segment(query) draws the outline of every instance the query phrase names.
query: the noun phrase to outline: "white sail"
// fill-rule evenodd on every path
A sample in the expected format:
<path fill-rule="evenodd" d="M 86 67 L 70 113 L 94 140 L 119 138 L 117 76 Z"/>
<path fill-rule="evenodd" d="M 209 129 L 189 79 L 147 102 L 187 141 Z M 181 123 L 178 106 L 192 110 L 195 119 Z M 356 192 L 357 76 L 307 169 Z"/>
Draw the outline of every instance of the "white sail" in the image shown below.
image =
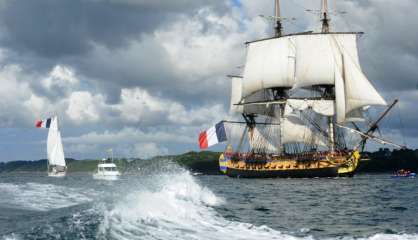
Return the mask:
<path fill-rule="evenodd" d="M 251 149 L 257 152 L 260 152 L 272 154 L 277 154 L 278 152 L 278 148 L 279 144 L 278 139 L 275 141 L 274 136 L 270 136 L 270 139 L 266 138 L 267 134 L 260 132 L 260 131 L 256 126 L 253 130 L 248 132 L 249 138 L 249 142 Z"/>
<path fill-rule="evenodd" d="M 288 99 L 286 107 L 285 112 L 286 115 L 295 111 L 295 110 L 302 111 L 307 109 L 311 109 L 315 112 L 321 115 L 326 116 L 333 116 L 335 113 L 334 109 L 335 109 L 333 100 L 318 100 L 298 99 Z"/>
<path fill-rule="evenodd" d="M 248 43 L 247 56 L 243 79 L 243 97 L 246 97 L 260 90 L 275 87 L 286 87 L 291 88 L 294 84 L 295 52 L 293 44 L 290 40 L 290 37 L 284 37 L 280 38 L 276 38 Z"/>
<path fill-rule="evenodd" d="M 364 122 L 365 120 L 364 114 L 364 110 L 363 108 L 359 108 L 354 110 L 349 113 L 346 114 L 346 118 L 345 122 Z"/>
<path fill-rule="evenodd" d="M 345 89 L 344 80 L 342 77 L 340 73 L 336 72 L 335 75 L 335 107 L 336 119 L 337 123 L 342 123 L 346 121 L 346 110 Z"/>
<path fill-rule="evenodd" d="M 290 115 L 282 119 L 282 124 L 281 122 L 282 128 L 281 133 L 282 139 L 281 137 L 282 144 L 293 143 L 303 143 L 309 145 L 327 146 L 327 144 L 322 137 L 315 133 L 296 115 Z"/>
<path fill-rule="evenodd" d="M 230 109 L 230 113 L 243 113 L 243 106 L 235 105 L 236 104 L 240 103 L 242 98 L 242 77 L 232 76 L 231 79 L 231 96 Z"/>
<path fill-rule="evenodd" d="M 344 54 L 344 66 L 345 84 L 346 106 L 346 113 L 349 113 L 357 109 L 373 105 L 377 105 L 386 106 L 387 104 L 386 102 L 369 81 L 366 77 L 361 70 L 360 66 L 356 64 L 356 62 L 349 54 Z"/>
<path fill-rule="evenodd" d="M 250 113 L 263 115 L 274 116 L 274 105 L 267 106 L 269 105 L 256 104 L 252 105 L 253 104 L 245 105 L 235 105 L 241 103 L 243 104 L 253 102 L 264 101 L 269 98 L 269 94 L 264 90 L 259 91 L 249 96 L 245 99 L 242 99 L 242 77 L 232 76 L 231 79 L 231 93 L 230 112 L 231 114 L 238 113 L 246 113 L 250 114 Z"/>
<path fill-rule="evenodd" d="M 342 57 L 343 54 L 349 56 L 355 65 L 360 66 L 357 43 L 357 33 L 331 33 L 329 34 L 314 34 L 298 35 L 294 36 L 296 44 L 296 81 L 295 88 L 315 86 L 316 85 L 334 85 L 336 80 L 336 74 L 338 73 L 342 75 L 343 64 Z"/>
<path fill-rule="evenodd" d="M 336 68 L 337 61 L 341 61 L 337 56 L 333 34 L 307 34 L 305 35 L 298 35 L 294 36 L 296 44 L 296 81 L 295 88 L 308 87 L 318 85 L 334 85 L 334 80 Z"/>
<path fill-rule="evenodd" d="M 47 144 L 47 153 L 49 165 L 64 167 L 66 166 L 61 136 L 58 125 L 58 120 L 56 116 L 52 117 L 48 135 Z"/>

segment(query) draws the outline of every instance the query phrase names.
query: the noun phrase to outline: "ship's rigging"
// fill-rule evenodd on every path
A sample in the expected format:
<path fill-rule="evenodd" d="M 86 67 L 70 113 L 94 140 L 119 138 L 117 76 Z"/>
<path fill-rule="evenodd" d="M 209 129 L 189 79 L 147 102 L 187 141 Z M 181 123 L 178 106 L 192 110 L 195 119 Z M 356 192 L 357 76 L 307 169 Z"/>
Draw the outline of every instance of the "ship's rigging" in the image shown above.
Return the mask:
<path fill-rule="evenodd" d="M 377 139 L 373 134 L 380 120 L 375 122 L 375 126 L 363 133 L 357 126 L 355 122 L 364 122 L 367 109 L 373 106 L 387 106 L 386 102 L 370 82 L 361 70 L 357 45 L 357 38 L 363 32 L 330 32 L 330 21 L 327 0 L 322 0 L 321 17 L 322 31 L 318 33 L 306 32 L 287 34 L 283 34 L 282 19 L 280 11 L 280 0 L 275 0 L 274 19 L 274 37 L 247 42 L 247 54 L 246 61 L 242 76 L 230 76 L 232 81 L 231 112 L 242 114 L 246 126 L 241 135 L 237 147 L 241 148 L 246 138 L 248 142 L 248 151 L 263 154 L 276 154 L 281 155 L 322 149 L 326 149 L 330 152 L 348 148 L 344 137 L 347 131 L 357 133 L 362 138 L 359 147 L 364 148 L 367 139 Z M 352 131 L 347 125 L 351 124 L 356 128 Z"/>
<path fill-rule="evenodd" d="M 404 147 L 375 135 L 379 130 L 378 125 L 398 101 L 393 102 L 376 121 L 367 121 L 368 109 L 377 106 L 387 106 L 386 102 L 362 71 L 359 56 L 357 41 L 362 32 L 337 32 L 331 30 L 327 0 L 322 0 L 322 7 L 320 12 L 321 32 L 305 32 L 284 34 L 282 21 L 287 19 L 281 17 L 279 0 L 275 0 L 274 16 L 266 18 L 274 20 L 274 36 L 245 43 L 247 51 L 245 63 L 242 73 L 237 76 L 230 76 L 232 85 L 230 110 L 233 116 L 241 116 L 239 120 L 221 122 L 199 135 L 199 144 L 202 149 L 222 141 L 224 135 L 229 135 L 227 148 L 219 158 L 220 170 L 232 177 L 322 177 L 353 176 L 360 162 L 360 153 L 368 140 L 397 147 Z M 359 123 L 369 124 L 367 131 L 361 131 Z M 346 138 L 355 135 L 357 139 Z M 225 124 L 230 126 L 227 132 Z"/>

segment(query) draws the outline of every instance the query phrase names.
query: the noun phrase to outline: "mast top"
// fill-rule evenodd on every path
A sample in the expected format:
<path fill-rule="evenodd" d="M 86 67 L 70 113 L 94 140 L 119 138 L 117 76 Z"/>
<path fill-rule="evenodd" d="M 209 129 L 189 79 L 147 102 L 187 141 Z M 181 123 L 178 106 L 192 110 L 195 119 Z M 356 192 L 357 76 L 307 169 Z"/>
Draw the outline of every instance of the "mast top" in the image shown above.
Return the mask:
<path fill-rule="evenodd" d="M 321 18 L 322 26 L 322 33 L 328 33 L 330 29 L 329 28 L 329 22 L 330 22 L 328 10 L 328 0 L 322 0 L 322 5 L 321 14 L 322 20 Z"/>
<path fill-rule="evenodd" d="M 276 24 L 274 28 L 275 32 L 275 37 L 281 37 L 282 35 L 282 26 L 280 12 L 280 0 L 275 0 L 275 14 Z"/>

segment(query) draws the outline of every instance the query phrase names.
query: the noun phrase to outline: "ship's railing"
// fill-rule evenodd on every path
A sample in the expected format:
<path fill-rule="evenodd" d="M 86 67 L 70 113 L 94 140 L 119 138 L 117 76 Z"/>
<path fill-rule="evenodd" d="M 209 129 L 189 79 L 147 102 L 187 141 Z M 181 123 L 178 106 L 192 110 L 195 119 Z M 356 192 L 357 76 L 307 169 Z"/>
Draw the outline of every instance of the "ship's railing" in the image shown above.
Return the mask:
<path fill-rule="evenodd" d="M 233 161 L 244 161 L 247 163 L 266 163 L 274 161 L 287 161 L 292 160 L 301 162 L 305 162 L 317 161 L 329 158 L 333 158 L 344 157 L 349 156 L 350 152 L 346 150 L 340 150 L 332 152 L 328 151 L 314 152 L 309 152 L 294 154 L 286 154 L 282 155 L 272 154 L 268 154 L 245 152 L 225 152 L 224 155 Z"/>

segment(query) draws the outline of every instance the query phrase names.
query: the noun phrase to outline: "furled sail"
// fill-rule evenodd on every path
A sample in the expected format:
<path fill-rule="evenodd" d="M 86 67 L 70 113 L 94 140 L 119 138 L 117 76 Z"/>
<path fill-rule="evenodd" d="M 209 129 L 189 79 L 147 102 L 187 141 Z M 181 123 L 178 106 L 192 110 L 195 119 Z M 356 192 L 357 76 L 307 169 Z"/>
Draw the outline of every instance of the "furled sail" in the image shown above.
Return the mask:
<path fill-rule="evenodd" d="M 283 144 L 290 143 L 303 143 L 308 145 L 327 146 L 326 142 L 320 135 L 316 134 L 296 115 L 290 115 L 282 119 L 281 140 Z"/>
<path fill-rule="evenodd" d="M 334 101 L 332 100 L 319 100 L 297 99 L 288 99 L 286 105 L 285 114 L 291 113 L 295 111 L 295 110 L 302 111 L 308 109 L 310 109 L 319 114 L 325 116 L 333 116 L 335 113 L 334 108 Z"/>
<path fill-rule="evenodd" d="M 247 47 L 247 57 L 244 72 L 242 89 L 243 97 L 246 97 L 260 90 L 277 87 L 291 88 L 294 84 L 295 52 L 294 44 L 290 41 L 290 37 L 283 37 L 281 38 L 276 38 L 258 41 L 249 43 Z"/>
<path fill-rule="evenodd" d="M 52 117 L 51 124 L 49 130 L 47 142 L 47 153 L 49 165 L 59 166 L 64 167 L 66 166 L 61 136 L 58 125 L 58 120 L 57 116 L 53 116 L 55 117 Z"/>

